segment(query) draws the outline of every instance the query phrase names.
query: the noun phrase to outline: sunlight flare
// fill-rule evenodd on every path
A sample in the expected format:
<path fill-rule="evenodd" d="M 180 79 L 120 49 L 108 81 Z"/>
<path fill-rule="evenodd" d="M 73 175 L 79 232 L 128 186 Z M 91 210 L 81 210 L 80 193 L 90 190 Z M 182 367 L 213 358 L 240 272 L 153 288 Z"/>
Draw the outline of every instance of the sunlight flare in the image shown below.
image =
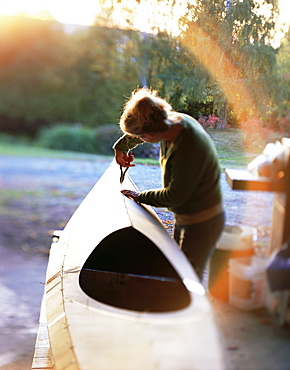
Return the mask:
<path fill-rule="evenodd" d="M 91 25 L 94 23 L 96 15 L 100 12 L 100 8 L 99 2 L 93 2 L 90 0 L 84 0 L 81 2 L 72 2 L 68 0 L 63 0 L 60 2 L 57 0 L 26 0 L 24 3 L 22 0 L 2 1 L 0 0 L 0 14 L 9 16 L 14 15 L 23 15 L 34 18 L 45 19 L 53 18 L 62 23 L 78 24 L 83 25 Z"/>

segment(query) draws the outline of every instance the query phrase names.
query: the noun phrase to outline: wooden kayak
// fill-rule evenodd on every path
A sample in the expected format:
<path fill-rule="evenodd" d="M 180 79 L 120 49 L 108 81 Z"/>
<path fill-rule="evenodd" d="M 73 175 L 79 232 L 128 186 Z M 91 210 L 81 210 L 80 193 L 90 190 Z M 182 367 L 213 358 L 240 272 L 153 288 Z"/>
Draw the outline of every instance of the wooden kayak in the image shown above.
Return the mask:
<path fill-rule="evenodd" d="M 47 325 L 54 369 L 81 370 L 152 370 L 221 369 L 225 368 L 222 345 L 212 309 L 203 288 L 189 262 L 165 229 L 152 209 L 139 204 L 121 194 L 120 189 L 137 189 L 128 175 L 121 186 L 119 166 L 113 162 L 78 208 L 61 234 L 59 241 L 52 245 L 48 266 L 45 293 Z"/>

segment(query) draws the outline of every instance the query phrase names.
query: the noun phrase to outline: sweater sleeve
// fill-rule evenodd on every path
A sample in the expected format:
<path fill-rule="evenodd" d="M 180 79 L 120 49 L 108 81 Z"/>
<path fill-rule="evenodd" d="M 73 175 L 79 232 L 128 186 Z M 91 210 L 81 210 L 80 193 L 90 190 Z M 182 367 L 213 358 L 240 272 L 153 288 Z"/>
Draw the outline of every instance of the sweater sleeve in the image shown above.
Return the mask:
<path fill-rule="evenodd" d="M 126 153 L 140 144 L 143 144 L 144 142 L 143 140 L 137 137 L 132 136 L 125 134 L 116 141 L 113 146 L 113 149 L 115 149 L 123 152 Z"/>

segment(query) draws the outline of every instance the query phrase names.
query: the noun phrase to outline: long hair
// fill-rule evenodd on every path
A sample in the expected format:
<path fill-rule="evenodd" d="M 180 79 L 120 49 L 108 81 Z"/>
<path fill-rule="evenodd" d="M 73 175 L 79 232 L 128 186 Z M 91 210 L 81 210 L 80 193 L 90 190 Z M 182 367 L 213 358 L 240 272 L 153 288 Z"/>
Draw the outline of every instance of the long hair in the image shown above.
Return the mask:
<path fill-rule="evenodd" d="M 124 106 L 123 112 L 121 116 L 119 124 L 123 132 L 133 135 L 140 135 L 146 133 L 164 132 L 168 130 L 168 125 L 171 123 L 167 120 L 169 114 L 172 109 L 171 105 L 157 95 L 159 93 L 155 90 L 151 90 L 147 87 L 139 89 L 133 91 L 131 97 Z"/>

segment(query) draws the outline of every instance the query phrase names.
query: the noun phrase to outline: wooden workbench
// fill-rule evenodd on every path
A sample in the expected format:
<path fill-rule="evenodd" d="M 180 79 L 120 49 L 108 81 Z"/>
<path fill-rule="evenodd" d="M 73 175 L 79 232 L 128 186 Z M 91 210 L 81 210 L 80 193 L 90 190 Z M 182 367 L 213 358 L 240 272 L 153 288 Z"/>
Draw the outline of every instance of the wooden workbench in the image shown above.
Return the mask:
<path fill-rule="evenodd" d="M 288 241 L 290 237 L 290 138 L 285 138 L 281 139 L 282 149 L 281 155 L 283 167 L 283 171 L 278 172 L 276 178 L 256 176 L 246 170 L 238 170 L 226 169 L 226 178 L 228 183 L 233 190 L 256 191 L 267 191 L 274 192 L 273 209 L 270 242 L 267 251 L 268 257 L 275 251 L 280 250 L 284 243 Z M 267 305 L 269 310 L 273 315 L 278 317 L 278 323 L 282 326 L 288 321 L 290 292 L 289 290 L 284 290 L 273 293 L 269 292 L 267 300 Z"/>
<path fill-rule="evenodd" d="M 284 170 L 279 174 L 279 178 L 276 178 L 256 176 L 246 170 L 226 169 L 226 178 L 228 183 L 233 190 L 256 191 L 267 191 L 274 192 L 274 199 L 270 242 L 268 250 L 269 256 L 275 249 L 280 249 L 282 244 L 287 241 L 290 235 L 290 156 L 290 139 L 284 137 L 281 141 L 283 150 L 283 163 Z"/>

